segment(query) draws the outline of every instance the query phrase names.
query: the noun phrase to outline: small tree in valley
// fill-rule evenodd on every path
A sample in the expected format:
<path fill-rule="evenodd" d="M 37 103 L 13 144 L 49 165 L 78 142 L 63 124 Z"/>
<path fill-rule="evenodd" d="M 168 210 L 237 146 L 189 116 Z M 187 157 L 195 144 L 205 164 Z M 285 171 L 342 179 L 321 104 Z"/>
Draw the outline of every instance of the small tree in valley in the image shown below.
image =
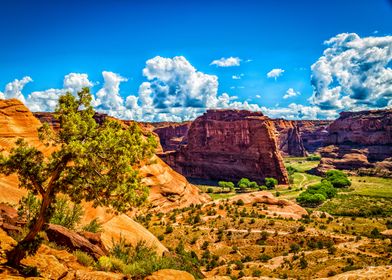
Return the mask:
<path fill-rule="evenodd" d="M 7 156 L 0 155 L 0 174 L 17 174 L 21 187 L 40 195 L 41 199 L 39 210 L 26 236 L 12 250 L 7 253 L 8 264 L 15 267 L 20 266 L 20 261 L 29 253 L 35 253 L 39 245 L 38 234 L 51 217 L 53 206 L 56 200 L 56 194 L 61 193 L 66 194 L 75 203 L 79 203 L 83 200 L 92 201 L 94 207 L 101 206 L 110 207 L 119 212 L 123 212 L 142 203 L 148 197 L 148 188 L 143 185 L 137 171 L 138 166 L 151 157 L 156 146 L 155 140 L 151 135 L 143 136 L 140 130 L 136 124 L 130 126 L 126 129 L 118 122 L 111 120 L 106 120 L 100 125 L 93 119 L 94 111 L 91 105 L 92 98 L 88 88 L 84 88 L 76 97 L 69 93 L 60 97 L 55 113 L 55 118 L 59 121 L 60 129 L 55 133 L 47 124 L 42 126 L 38 132 L 40 141 L 46 145 L 54 145 L 53 153 L 47 157 L 38 149 L 27 144 L 24 140 L 19 139 L 14 147 Z"/>

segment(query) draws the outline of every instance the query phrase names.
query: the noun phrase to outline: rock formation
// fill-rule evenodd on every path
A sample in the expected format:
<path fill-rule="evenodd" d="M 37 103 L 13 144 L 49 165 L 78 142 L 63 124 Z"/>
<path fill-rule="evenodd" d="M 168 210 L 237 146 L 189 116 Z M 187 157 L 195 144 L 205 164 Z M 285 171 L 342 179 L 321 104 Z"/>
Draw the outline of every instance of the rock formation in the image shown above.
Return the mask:
<path fill-rule="evenodd" d="M 184 122 L 182 123 L 164 123 L 156 125 L 157 127 L 153 130 L 159 137 L 161 145 L 164 151 L 173 151 L 178 150 L 180 145 L 183 145 L 187 143 L 187 134 L 189 129 L 191 125 L 191 122 Z"/>
<path fill-rule="evenodd" d="M 305 149 L 308 153 L 313 153 L 320 148 L 324 146 L 326 141 L 328 137 L 328 133 L 329 125 L 333 122 L 330 120 L 300 120 L 294 121 L 298 126 L 303 145 Z"/>
<path fill-rule="evenodd" d="M 387 110 L 378 110 L 355 112 L 345 112 L 341 113 L 339 118 L 332 123 L 329 127 L 329 132 L 325 147 L 320 152 L 322 158 L 317 170 L 324 173 L 325 170 L 333 168 L 351 170 L 355 170 L 360 168 L 386 170 L 386 172 L 392 172 L 392 109 Z"/>
<path fill-rule="evenodd" d="M 232 203 L 241 200 L 247 205 L 262 204 L 266 206 L 264 213 L 269 216 L 279 216 L 285 218 L 301 219 L 303 215 L 307 215 L 308 213 L 306 210 L 297 204 L 291 201 L 275 198 L 270 192 L 264 191 L 248 193 L 237 195 L 228 199 L 229 202 Z"/>
<path fill-rule="evenodd" d="M 209 110 L 204 114 L 193 121 L 187 135 L 188 143 L 180 147 L 179 151 L 163 153 L 160 157 L 177 171 L 187 177 L 200 178 L 216 180 L 229 180 L 236 181 L 244 177 L 248 178 L 262 184 L 265 177 L 274 177 L 281 183 L 287 183 L 288 179 L 276 141 L 273 121 L 259 112 L 254 112 L 235 110 Z"/>
<path fill-rule="evenodd" d="M 307 155 L 300 132 L 299 127 L 296 121 L 290 121 L 282 119 L 275 119 L 274 123 L 277 133 L 277 137 L 278 141 L 279 149 L 283 156 L 292 156 L 303 157 Z"/>

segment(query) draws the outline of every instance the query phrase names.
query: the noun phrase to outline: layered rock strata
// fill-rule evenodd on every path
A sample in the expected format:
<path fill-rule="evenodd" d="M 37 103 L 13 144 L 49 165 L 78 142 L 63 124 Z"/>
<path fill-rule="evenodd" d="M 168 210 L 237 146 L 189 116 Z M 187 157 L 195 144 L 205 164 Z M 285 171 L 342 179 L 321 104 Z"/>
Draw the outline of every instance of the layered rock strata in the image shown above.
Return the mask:
<path fill-rule="evenodd" d="M 259 112 L 252 112 L 241 110 L 209 110 L 204 114 L 193 121 L 187 135 L 188 144 L 180 146 L 178 151 L 161 154 L 161 158 L 177 171 L 187 177 L 217 180 L 227 180 L 236 181 L 244 177 L 256 181 L 261 185 L 266 177 L 273 177 L 283 184 L 288 182 L 287 172 L 284 167 L 275 136 L 275 130 L 273 121 Z"/>

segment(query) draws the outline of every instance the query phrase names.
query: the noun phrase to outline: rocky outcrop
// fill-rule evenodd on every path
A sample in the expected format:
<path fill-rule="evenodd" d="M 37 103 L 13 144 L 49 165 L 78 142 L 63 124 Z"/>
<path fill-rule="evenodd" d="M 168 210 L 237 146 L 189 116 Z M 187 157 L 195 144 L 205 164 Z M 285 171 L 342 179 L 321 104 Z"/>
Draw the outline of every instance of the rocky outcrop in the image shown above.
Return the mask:
<path fill-rule="evenodd" d="M 144 278 L 144 280 L 180 280 L 178 279 L 185 280 L 193 280 L 195 279 L 192 274 L 188 273 L 188 272 L 170 269 L 161 269 L 163 270 L 159 270 Z"/>
<path fill-rule="evenodd" d="M 290 121 L 282 119 L 275 119 L 274 123 L 277 133 L 277 137 L 278 141 L 279 149 L 283 156 L 292 156 L 303 157 L 307 155 L 300 132 L 299 127 L 296 121 Z"/>
<path fill-rule="evenodd" d="M 327 146 L 320 150 L 322 158 L 317 170 L 322 173 L 331 168 L 350 170 L 367 169 L 376 169 L 380 172 L 392 172 L 392 109 L 387 110 L 378 110 L 355 112 L 345 112 L 341 113 L 339 118 L 332 123 L 329 127 L 329 133 L 326 142 Z"/>
<path fill-rule="evenodd" d="M 279 199 L 275 197 L 269 192 L 265 191 L 257 192 L 237 195 L 228 199 L 228 202 L 232 203 L 241 200 L 247 205 L 262 204 L 266 205 L 266 209 L 264 211 L 266 215 L 274 216 L 278 216 L 286 218 L 301 219 L 303 215 L 307 215 L 308 214 L 306 210 L 294 202 L 283 199 Z"/>
<path fill-rule="evenodd" d="M 303 145 L 305 149 L 308 153 L 312 153 L 316 152 L 319 148 L 323 147 L 328 138 L 328 133 L 329 125 L 333 122 L 330 120 L 297 120 L 299 121 L 294 121 L 298 126 Z"/>
<path fill-rule="evenodd" d="M 47 238 L 48 236 L 49 241 L 54 242 L 58 245 L 65 246 L 73 251 L 80 250 L 88 253 L 92 256 L 97 260 L 106 253 L 98 246 L 93 244 L 85 238 L 77 233 L 66 228 L 62 226 L 53 224 L 49 224 L 46 230 Z"/>
<path fill-rule="evenodd" d="M 153 130 L 159 137 L 161 145 L 164 151 L 173 151 L 178 150 L 180 145 L 184 145 L 187 144 L 187 134 L 189 129 L 191 125 L 191 122 L 185 122 L 181 123 L 163 123 L 159 125 Z"/>
<path fill-rule="evenodd" d="M 209 110 L 204 114 L 193 121 L 187 135 L 188 144 L 181 146 L 178 151 L 165 153 L 160 155 L 162 159 L 177 171 L 187 177 L 217 180 L 227 180 L 236 181 L 245 177 L 262 184 L 265 177 L 273 177 L 283 184 L 288 182 L 287 172 L 284 167 L 282 159 L 278 149 L 273 121 L 259 112 L 254 112 L 235 110 Z"/>

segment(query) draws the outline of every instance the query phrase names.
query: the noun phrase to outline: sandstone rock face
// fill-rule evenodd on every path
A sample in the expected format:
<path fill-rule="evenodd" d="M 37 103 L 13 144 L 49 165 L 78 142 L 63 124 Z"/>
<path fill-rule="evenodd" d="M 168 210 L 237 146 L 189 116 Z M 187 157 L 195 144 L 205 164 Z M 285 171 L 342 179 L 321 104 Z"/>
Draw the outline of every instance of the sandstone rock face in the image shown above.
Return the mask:
<path fill-rule="evenodd" d="M 178 150 L 180 145 L 184 145 L 187 144 L 187 134 L 189 129 L 191 125 L 191 122 L 184 122 L 182 123 L 166 123 L 158 124 L 156 128 L 155 127 L 153 131 L 159 136 L 160 142 L 164 151 L 173 151 Z"/>
<path fill-rule="evenodd" d="M 264 211 L 266 215 L 274 216 L 275 214 L 282 217 L 286 218 L 301 219 L 303 215 L 308 215 L 307 211 L 303 208 L 295 203 L 291 201 L 275 198 L 270 192 L 264 191 L 259 191 L 261 192 L 256 192 L 244 194 L 237 195 L 228 199 L 230 203 L 231 202 L 236 202 L 242 200 L 245 204 L 252 205 L 255 203 L 265 204 L 268 208 Z"/>
<path fill-rule="evenodd" d="M 76 250 L 80 250 L 88 253 L 92 256 L 97 260 L 101 256 L 105 255 L 105 252 L 99 247 L 93 244 L 85 238 L 77 233 L 59 225 L 49 224 L 46 231 L 49 241 L 54 242 L 59 245 L 69 247 L 72 251 Z"/>
<path fill-rule="evenodd" d="M 300 134 L 301 139 L 305 149 L 308 153 L 314 153 L 320 148 L 324 146 L 328 138 L 328 134 L 329 126 L 332 122 L 331 120 L 300 120 L 295 122 L 299 128 Z"/>
<path fill-rule="evenodd" d="M 170 269 L 161 269 L 163 270 L 159 270 L 144 278 L 144 280 L 180 280 L 178 279 L 185 280 L 194 280 L 195 278 L 190 273 L 183 271 L 176 270 Z"/>
<path fill-rule="evenodd" d="M 299 127 L 296 121 L 289 121 L 281 119 L 275 119 L 274 122 L 277 133 L 278 145 L 279 143 L 279 149 L 283 156 L 292 156 L 303 157 L 307 155 L 300 132 Z"/>
<path fill-rule="evenodd" d="M 340 117 L 329 126 L 329 134 L 326 142 L 327 146 L 320 150 L 322 158 L 320 164 L 317 168 L 319 172 L 324 172 L 329 169 L 333 168 L 351 170 L 356 170 L 360 168 L 371 169 L 377 168 L 386 170 L 386 172 L 392 172 L 392 109 L 387 110 L 379 110 L 356 112 L 344 112 L 340 114 Z"/>
<path fill-rule="evenodd" d="M 256 181 L 262 185 L 265 177 L 273 177 L 283 184 L 288 182 L 287 173 L 284 167 L 282 159 L 278 149 L 273 121 L 261 113 L 235 110 L 209 110 L 204 114 L 193 121 L 187 135 L 188 144 L 180 147 L 179 151 L 165 153 L 160 155 L 162 159 L 177 171 L 187 177 L 200 178 L 216 180 L 229 180 L 236 181 L 244 177 Z"/>

